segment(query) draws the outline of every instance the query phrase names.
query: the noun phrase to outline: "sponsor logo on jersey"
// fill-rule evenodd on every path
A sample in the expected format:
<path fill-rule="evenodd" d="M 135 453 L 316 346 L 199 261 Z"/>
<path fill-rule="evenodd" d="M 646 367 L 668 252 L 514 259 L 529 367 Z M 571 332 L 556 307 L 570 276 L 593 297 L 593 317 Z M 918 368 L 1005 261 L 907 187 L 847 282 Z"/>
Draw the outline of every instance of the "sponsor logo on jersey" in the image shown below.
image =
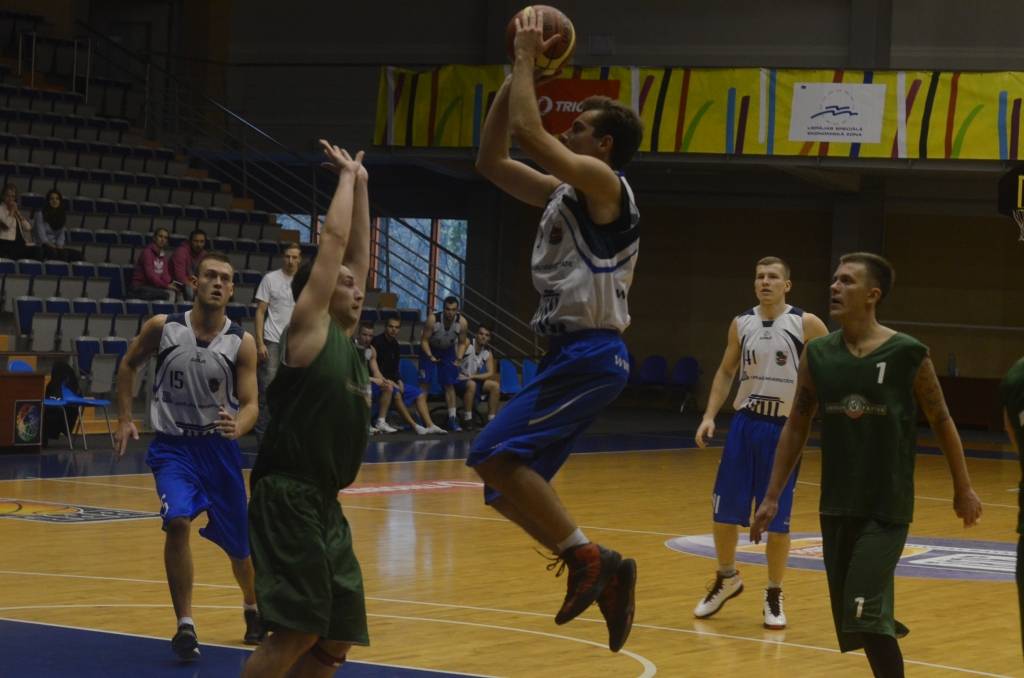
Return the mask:
<path fill-rule="evenodd" d="M 215 378 L 210 378 L 208 381 L 208 385 L 210 390 L 216 392 L 220 387 L 221 383 L 219 379 Z"/>
<path fill-rule="evenodd" d="M 788 361 L 788 356 L 785 352 L 780 350 L 775 352 L 775 361 L 778 366 L 785 366 Z"/>
<path fill-rule="evenodd" d="M 549 244 L 555 245 L 560 243 L 563 239 L 564 233 L 562 226 L 558 224 L 554 224 L 551 228 L 548 237 Z"/>
<path fill-rule="evenodd" d="M 1016 543 L 929 538 L 909 536 L 895 571 L 896 576 L 942 579 L 1001 581 L 1015 581 Z M 792 533 L 788 566 L 799 569 L 824 571 L 824 565 L 821 535 L 816 533 Z M 678 537 L 667 541 L 666 546 L 674 551 L 715 559 L 714 536 L 707 534 Z M 765 543 L 752 544 L 746 536 L 741 535 L 737 550 L 736 561 L 766 565 Z"/>
<path fill-rule="evenodd" d="M 844 414 L 849 418 L 856 421 L 866 414 L 869 415 L 886 415 L 888 411 L 886 405 L 876 405 L 871 403 L 864 397 L 858 394 L 851 394 L 846 396 L 838 403 L 827 403 L 825 407 L 826 413 L 833 414 Z"/>
<path fill-rule="evenodd" d="M 408 483 L 379 484 L 367 485 L 352 485 L 340 491 L 340 495 L 380 495 L 434 493 L 445 493 L 468 490 L 478 490 L 483 487 L 483 483 L 471 481 L 449 480 L 439 480 Z"/>
<path fill-rule="evenodd" d="M 5 518 L 38 522 L 73 524 L 89 522 L 99 522 L 159 517 L 158 513 L 119 509 L 65 504 L 32 500 L 22 500 L 14 498 L 0 498 L 0 518 Z"/>

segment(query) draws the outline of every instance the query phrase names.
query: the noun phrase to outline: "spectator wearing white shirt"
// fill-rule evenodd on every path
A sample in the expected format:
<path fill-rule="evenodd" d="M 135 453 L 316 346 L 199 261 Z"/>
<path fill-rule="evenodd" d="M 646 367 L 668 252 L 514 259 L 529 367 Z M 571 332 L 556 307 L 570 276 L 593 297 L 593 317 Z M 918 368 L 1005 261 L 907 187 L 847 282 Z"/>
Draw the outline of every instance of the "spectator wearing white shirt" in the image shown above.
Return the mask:
<path fill-rule="evenodd" d="M 261 281 L 255 295 L 257 306 L 255 321 L 255 336 L 258 354 L 259 417 L 255 429 L 258 440 L 261 440 L 270 418 L 265 395 L 267 388 L 275 376 L 280 362 L 280 342 L 282 333 L 290 321 L 295 301 L 290 284 L 301 262 L 301 247 L 296 243 L 289 243 L 282 254 L 282 267 L 266 274 Z"/>
<path fill-rule="evenodd" d="M 496 364 L 492 351 L 488 346 L 492 335 L 491 329 L 486 325 L 481 323 L 460 364 L 459 381 L 455 389 L 463 391 L 464 405 L 464 428 L 472 424 L 476 398 L 478 393 L 481 400 L 486 398 L 488 405 L 488 422 L 496 416 L 500 397 L 500 386 Z"/>

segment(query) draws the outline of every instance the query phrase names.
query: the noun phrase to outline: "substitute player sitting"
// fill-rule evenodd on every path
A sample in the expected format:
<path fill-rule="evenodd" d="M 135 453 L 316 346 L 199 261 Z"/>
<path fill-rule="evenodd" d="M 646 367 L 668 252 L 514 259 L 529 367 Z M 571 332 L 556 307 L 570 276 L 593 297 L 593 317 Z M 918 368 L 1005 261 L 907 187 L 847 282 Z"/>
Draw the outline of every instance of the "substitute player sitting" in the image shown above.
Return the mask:
<path fill-rule="evenodd" d="M 463 423 L 464 427 L 472 427 L 477 399 L 486 400 L 488 407 L 488 423 L 495 418 L 500 398 L 500 387 L 495 359 L 489 345 L 492 330 L 486 325 L 481 323 L 468 348 L 460 365 L 459 381 L 455 388 L 462 391 L 464 402 Z"/>
<path fill-rule="evenodd" d="M 158 356 L 149 417 L 156 433 L 145 459 L 155 478 L 165 533 L 164 562 L 178 629 L 171 642 L 173 651 L 183 660 L 197 659 L 200 653 L 192 610 L 193 564 L 189 541 L 192 521 L 202 512 L 207 513 L 208 524 L 198 532 L 218 545 L 229 555 L 234 575 L 242 591 L 247 645 L 261 642 L 264 632 L 257 610 L 247 525 L 246 498 L 238 439 L 252 428 L 258 415 L 257 358 L 255 339 L 225 315 L 225 308 L 233 292 L 233 267 L 223 253 L 204 254 L 191 281 L 196 299 L 190 312 L 153 316 L 144 325 L 123 358 L 117 376 L 119 423 L 116 435 L 118 454 L 123 455 L 129 438 L 139 439 L 131 413 L 132 387 L 137 372 L 150 356 Z"/>
<path fill-rule="evenodd" d="M 730 390 L 738 368 L 741 372 L 734 407 L 736 412 L 731 422 L 712 494 L 713 531 L 718 567 L 715 582 L 693 610 L 697 618 L 710 618 L 731 598 L 740 594 L 744 588 L 735 563 L 739 525 L 749 526 L 752 503 L 759 504 L 767 487 L 776 445 L 793 400 L 799 362 L 805 342 L 828 333 L 824 324 L 818 317 L 786 303 L 786 295 L 792 288 L 789 266 L 779 257 L 764 257 L 755 266 L 754 292 L 759 304 L 735 317 L 729 327 L 725 352 L 715 376 L 704 415 L 695 437 L 697 446 L 704 447 L 715 432 L 714 420 Z M 790 545 L 789 526 L 796 476 L 794 471 L 780 497 L 780 509 L 769 529 L 767 548 L 768 580 L 763 602 L 763 623 L 766 628 L 783 629 L 787 624 L 781 587 Z"/>

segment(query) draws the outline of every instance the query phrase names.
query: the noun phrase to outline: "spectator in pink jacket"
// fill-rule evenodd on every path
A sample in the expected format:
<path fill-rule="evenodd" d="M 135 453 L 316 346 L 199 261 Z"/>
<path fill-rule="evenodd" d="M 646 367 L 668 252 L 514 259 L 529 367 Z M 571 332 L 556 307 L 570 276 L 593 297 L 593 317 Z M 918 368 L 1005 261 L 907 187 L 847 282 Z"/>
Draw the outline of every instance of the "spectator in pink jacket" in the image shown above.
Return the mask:
<path fill-rule="evenodd" d="M 169 262 L 164 250 L 169 238 L 168 230 L 159 227 L 154 233 L 152 242 L 141 252 L 136 262 L 132 277 L 128 297 L 147 300 L 174 301 L 178 287 L 172 279 Z"/>
<path fill-rule="evenodd" d="M 195 229 L 190 233 L 188 241 L 183 242 L 176 248 L 171 257 L 170 264 L 171 280 L 182 288 L 185 300 L 192 300 L 192 288 L 190 279 L 195 273 L 196 266 L 206 251 L 207 237 L 204 231 L 200 229 Z"/>

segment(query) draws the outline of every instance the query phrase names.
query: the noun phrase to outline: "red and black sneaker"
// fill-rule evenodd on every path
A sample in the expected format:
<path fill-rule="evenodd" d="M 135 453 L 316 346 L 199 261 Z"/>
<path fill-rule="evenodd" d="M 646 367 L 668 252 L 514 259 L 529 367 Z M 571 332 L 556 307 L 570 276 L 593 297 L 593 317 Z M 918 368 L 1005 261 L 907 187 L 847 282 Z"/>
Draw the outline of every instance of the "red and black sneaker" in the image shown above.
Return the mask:
<path fill-rule="evenodd" d="M 599 608 L 606 621 L 609 635 L 609 649 L 613 652 L 618 652 L 624 645 L 632 628 L 635 608 L 635 589 L 637 577 L 636 560 L 629 558 L 622 560 L 615 574 L 598 598 Z"/>
<path fill-rule="evenodd" d="M 555 618 L 555 622 L 560 625 L 569 622 L 588 608 L 598 597 L 615 574 L 621 562 L 621 555 L 615 551 L 603 548 L 593 542 L 567 549 L 548 568 L 552 569 L 560 560 L 561 564 L 555 576 L 560 576 L 563 570 L 568 566 L 569 574 L 566 596 L 560 609 Z"/>

